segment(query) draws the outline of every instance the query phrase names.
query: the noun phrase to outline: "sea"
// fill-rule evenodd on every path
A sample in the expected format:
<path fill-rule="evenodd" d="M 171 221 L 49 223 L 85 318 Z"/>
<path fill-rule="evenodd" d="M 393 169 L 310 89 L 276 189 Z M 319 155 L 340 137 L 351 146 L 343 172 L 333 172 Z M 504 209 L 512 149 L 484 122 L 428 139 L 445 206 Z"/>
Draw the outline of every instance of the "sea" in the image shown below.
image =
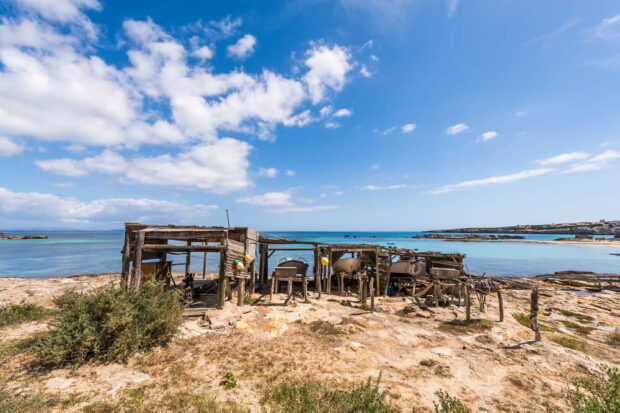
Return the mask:
<path fill-rule="evenodd" d="M 572 270 L 589 271 L 603 273 L 620 273 L 620 255 L 620 248 L 594 246 L 516 243 L 506 241 L 492 242 L 456 242 L 431 239 L 412 239 L 418 232 L 268 232 L 287 239 L 328 243 L 369 243 L 414 249 L 421 251 L 456 252 L 466 255 L 465 263 L 470 272 L 492 276 L 523 276 L 552 273 L 557 271 Z M 44 278 L 113 272 L 120 272 L 121 254 L 124 238 L 124 230 L 94 231 L 66 231 L 62 230 L 12 231 L 6 230 L 6 234 L 47 234 L 49 239 L 27 240 L 0 240 L 0 277 Z M 270 269 L 285 258 L 302 258 L 312 263 L 311 251 L 278 251 L 270 259 Z M 552 240 L 563 236 L 555 234 L 521 234 L 528 240 Z M 201 253 L 193 253 L 191 272 L 202 272 L 203 258 Z M 184 272 L 185 256 L 170 256 L 177 267 L 173 267 L 173 271 Z M 217 254 L 208 254 L 208 271 L 217 272 L 218 261 Z"/>

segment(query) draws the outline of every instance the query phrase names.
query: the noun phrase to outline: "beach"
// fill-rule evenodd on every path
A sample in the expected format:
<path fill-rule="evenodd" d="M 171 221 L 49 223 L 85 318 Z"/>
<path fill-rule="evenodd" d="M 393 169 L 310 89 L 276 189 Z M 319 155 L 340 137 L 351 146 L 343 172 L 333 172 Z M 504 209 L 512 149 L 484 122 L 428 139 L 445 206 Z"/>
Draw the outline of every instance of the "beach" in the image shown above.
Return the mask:
<path fill-rule="evenodd" d="M 609 343 L 609 335 L 620 330 L 620 295 L 616 289 L 587 290 L 588 282 L 576 287 L 529 277 L 511 278 L 502 278 L 505 321 L 499 322 L 498 303 L 494 294 L 488 297 L 486 312 L 481 312 L 476 303 L 472 304 L 472 319 L 486 321 L 463 330 L 453 328 L 452 321 L 465 319 L 465 308 L 456 306 L 426 308 L 415 305 L 409 297 L 376 297 L 376 312 L 361 310 L 357 298 L 322 294 L 320 300 L 312 290 L 307 303 L 298 298 L 288 306 L 282 305 L 285 295 L 276 295 L 272 304 L 265 295 L 253 294 L 251 304 L 238 307 L 227 301 L 223 310 L 209 309 L 205 316 L 186 319 L 180 333 L 168 347 L 131 357 L 126 364 L 88 364 L 68 369 L 56 369 L 41 375 L 28 372 L 21 358 L 9 358 L 0 364 L 0 375 L 18 377 L 12 385 L 23 390 L 35 391 L 72 401 L 51 411 L 78 411 L 98 403 L 125 400 L 138 389 L 153 400 L 162 400 L 176 391 L 181 383 L 191 384 L 192 394 L 210 393 L 220 402 L 260 411 L 264 392 L 274 382 L 309 378 L 341 387 L 381 377 L 380 387 L 401 410 L 432 409 L 435 392 L 442 389 L 459 398 L 474 411 L 541 411 L 546 401 L 555 412 L 568 410 L 567 389 L 572 378 L 601 369 L 601 363 L 618 366 L 620 348 Z M 50 306 L 53 297 L 67 290 L 85 291 L 119 280 L 118 274 L 39 279 L 0 278 L 0 305 L 28 303 Z M 533 343 L 534 333 L 514 318 L 529 312 L 531 287 L 540 287 L 540 322 L 545 328 L 541 342 Z M 0 345 L 4 346 L 49 328 L 46 322 L 32 322 L 0 329 Z M 222 376 L 230 371 L 236 379 L 236 387 L 228 390 L 220 384 Z M 558 338 L 576 343 L 576 349 L 564 347 Z"/>

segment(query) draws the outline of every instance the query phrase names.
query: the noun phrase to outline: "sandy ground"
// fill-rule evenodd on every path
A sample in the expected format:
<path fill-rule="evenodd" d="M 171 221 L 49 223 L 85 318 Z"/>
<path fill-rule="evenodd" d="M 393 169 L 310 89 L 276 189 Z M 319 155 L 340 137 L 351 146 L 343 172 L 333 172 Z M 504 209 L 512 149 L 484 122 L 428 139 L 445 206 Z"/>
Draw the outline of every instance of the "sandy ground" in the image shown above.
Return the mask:
<path fill-rule="evenodd" d="M 275 295 L 273 303 L 255 293 L 258 303 L 238 307 L 229 302 L 223 310 L 210 309 L 204 318 L 188 318 L 179 336 L 169 347 L 132 358 L 127 364 L 87 365 L 75 370 L 55 370 L 37 380 L 47 393 L 79 397 L 80 402 L 56 411 L 78 411 L 92 402 L 115 400 L 125 391 L 139 386 L 178 383 L 198 383 L 221 401 L 234 401 L 254 411 L 261 411 L 261 397 L 268 386 L 285 379 L 303 380 L 306 376 L 342 387 L 381 375 L 381 387 L 404 412 L 410 412 L 413 407 L 431 409 L 435 391 L 442 389 L 459 398 L 475 412 L 543 412 L 542 402 L 549 402 L 554 411 L 568 411 L 566 393 L 571 377 L 598 370 L 600 363 L 619 366 L 620 350 L 606 344 L 606 334 L 620 329 L 620 293 L 608 289 L 593 293 L 578 292 L 577 288 L 548 284 L 532 279 L 524 279 L 526 285 L 540 285 L 540 322 L 557 330 L 556 334 L 543 332 L 543 342 L 533 343 L 533 332 L 516 321 L 512 314 L 529 311 L 530 290 L 504 290 L 505 321 L 498 322 L 498 306 L 495 297 L 489 297 L 486 313 L 472 307 L 472 317 L 492 321 L 489 329 L 459 333 L 442 328 L 444 322 L 465 318 L 464 307 L 421 308 L 406 297 L 378 297 L 376 312 L 361 311 L 356 297 L 323 296 L 319 300 L 312 291 L 308 304 L 298 300 L 287 306 L 283 306 L 284 295 Z M 34 302 L 48 304 L 52 297 L 67 289 L 83 290 L 107 283 L 114 279 L 113 275 L 52 279 L 0 279 L 0 303 Z M 581 335 L 563 325 L 560 320 L 578 321 L 561 314 L 562 309 L 594 317 L 594 321 L 583 325 L 594 328 L 588 335 Z M 24 337 L 46 326 L 28 323 L 0 330 L 1 341 Z M 567 349 L 550 340 L 557 335 L 568 336 L 588 344 L 585 351 Z M 237 379 L 237 387 L 227 391 L 219 384 L 225 372 L 232 372 Z"/>

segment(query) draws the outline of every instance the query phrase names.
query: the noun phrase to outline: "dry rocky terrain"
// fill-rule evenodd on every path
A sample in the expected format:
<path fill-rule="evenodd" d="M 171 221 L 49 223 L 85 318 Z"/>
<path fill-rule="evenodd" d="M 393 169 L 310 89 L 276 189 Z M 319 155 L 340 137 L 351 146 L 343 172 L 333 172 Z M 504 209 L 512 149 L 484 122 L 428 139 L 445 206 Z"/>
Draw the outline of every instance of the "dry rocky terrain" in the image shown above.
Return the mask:
<path fill-rule="evenodd" d="M 91 364 L 41 373 L 29 372 L 20 356 L 0 359 L 0 374 L 11 379 L 7 385 L 15 391 L 41 392 L 60 397 L 66 402 L 52 407 L 52 411 L 92 411 L 99 404 L 140 395 L 142 401 L 188 389 L 195 394 L 210 394 L 227 406 L 259 412 L 264 404 L 265 389 L 283 380 L 302 380 L 308 377 L 341 387 L 381 376 L 380 388 L 387 391 L 389 399 L 405 412 L 432 410 L 435 392 L 442 389 L 459 398 L 475 412 L 544 412 L 543 402 L 548 402 L 554 412 L 568 411 L 567 391 L 571 378 L 599 370 L 601 362 L 616 367 L 620 362 L 620 349 L 608 337 L 620 329 L 620 293 L 612 288 L 589 293 L 582 287 L 566 286 L 529 278 L 517 282 L 520 289 L 504 289 L 505 319 L 500 324 L 496 296 L 489 297 L 485 313 L 472 307 L 472 318 L 483 320 L 464 327 L 449 322 L 465 319 L 464 307 L 427 308 L 414 304 L 409 297 L 377 297 L 375 313 L 361 309 L 356 297 L 323 296 L 319 300 L 313 291 L 307 303 L 299 299 L 283 307 L 284 295 L 276 295 L 271 304 L 266 297 L 254 294 L 250 304 L 239 307 L 228 302 L 223 310 L 209 310 L 205 316 L 187 319 L 178 337 L 167 347 L 131 358 L 127 364 Z M 25 302 L 50 306 L 53 297 L 68 289 L 83 291 L 117 280 L 117 274 L 49 279 L 0 278 L 0 305 Z M 534 285 L 540 285 L 540 321 L 545 327 L 541 342 L 533 343 L 533 331 L 518 322 L 514 315 L 529 312 L 530 289 Z M 0 328 L 0 346 L 5 346 L 48 327 L 44 321 Z M 227 372 L 236 378 L 236 387 L 228 389 L 221 382 Z"/>

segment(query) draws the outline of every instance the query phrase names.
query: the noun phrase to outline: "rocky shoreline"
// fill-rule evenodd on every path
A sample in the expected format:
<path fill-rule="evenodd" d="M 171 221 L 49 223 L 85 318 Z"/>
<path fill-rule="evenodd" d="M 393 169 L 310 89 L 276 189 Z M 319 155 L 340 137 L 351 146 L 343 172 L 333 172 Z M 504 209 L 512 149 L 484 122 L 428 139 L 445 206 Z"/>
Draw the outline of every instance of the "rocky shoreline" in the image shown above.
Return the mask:
<path fill-rule="evenodd" d="M 433 230 L 428 232 L 437 233 L 506 233 L 529 234 L 557 234 L 574 235 L 578 234 L 601 235 L 620 235 L 620 221 L 617 220 L 613 221 L 601 220 L 597 222 L 564 223 L 556 224 L 530 225 L 522 225 L 498 227 L 477 227 Z"/>
<path fill-rule="evenodd" d="M 20 240 L 41 239 L 47 239 L 50 238 L 46 235 L 10 235 L 2 233 L 0 233 L 0 240 Z"/>
<path fill-rule="evenodd" d="M 519 235 L 487 235 L 473 234 L 457 235 L 445 234 L 433 233 L 431 234 L 415 235 L 411 238 L 418 239 L 440 239 L 448 241 L 477 241 L 500 240 L 508 240 L 523 239 L 526 237 Z"/>

